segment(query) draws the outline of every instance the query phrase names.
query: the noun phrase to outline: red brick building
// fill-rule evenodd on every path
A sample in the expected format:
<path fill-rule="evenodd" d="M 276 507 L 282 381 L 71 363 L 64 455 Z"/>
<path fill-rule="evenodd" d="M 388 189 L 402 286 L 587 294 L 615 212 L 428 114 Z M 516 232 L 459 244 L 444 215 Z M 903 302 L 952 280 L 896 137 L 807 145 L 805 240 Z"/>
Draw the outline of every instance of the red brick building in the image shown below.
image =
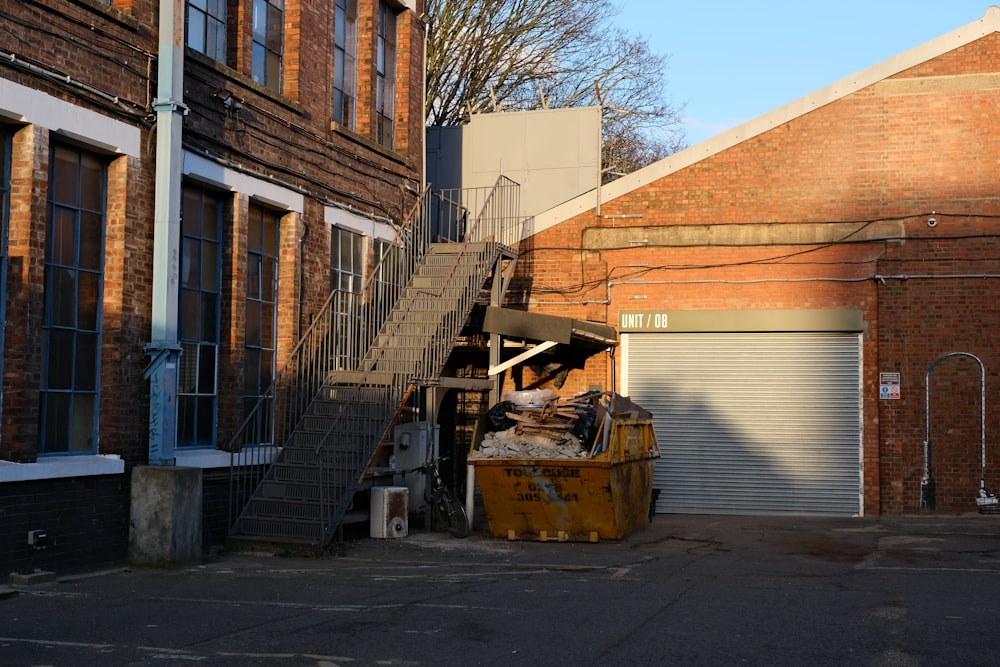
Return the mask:
<path fill-rule="evenodd" d="M 1000 10 L 991 7 L 983 18 L 603 187 L 536 217 L 534 235 L 522 246 L 520 305 L 531 310 L 617 324 L 622 340 L 613 357 L 594 357 L 583 371 L 571 372 L 562 392 L 613 386 L 655 414 L 662 455 L 657 472 L 660 512 L 878 515 L 925 512 L 976 512 L 981 478 L 992 493 L 1000 484 L 1000 299 Z M 547 382 L 525 369 L 521 386 Z"/>
<path fill-rule="evenodd" d="M 146 371 L 158 348 L 179 351 L 175 464 L 204 468 L 204 546 L 224 538 L 227 525 L 228 441 L 333 288 L 356 293 L 381 249 L 402 243 L 395 231 L 418 199 L 423 182 L 423 0 L 173 1 L 174 23 L 167 26 L 157 0 L 29 0 L 0 8 L 0 219 L 3 229 L 0 299 L 5 314 L 0 412 L 0 568 L 74 570 L 125 559 L 128 544 L 130 471 L 150 460 L 151 432 L 157 430 Z M 177 169 L 179 216 L 162 219 L 159 190 L 172 164 Z M 32 549 L 25 535 L 40 528 L 48 534 L 46 549 Z M 181 131 L 175 148 L 163 153 L 174 120 Z"/>

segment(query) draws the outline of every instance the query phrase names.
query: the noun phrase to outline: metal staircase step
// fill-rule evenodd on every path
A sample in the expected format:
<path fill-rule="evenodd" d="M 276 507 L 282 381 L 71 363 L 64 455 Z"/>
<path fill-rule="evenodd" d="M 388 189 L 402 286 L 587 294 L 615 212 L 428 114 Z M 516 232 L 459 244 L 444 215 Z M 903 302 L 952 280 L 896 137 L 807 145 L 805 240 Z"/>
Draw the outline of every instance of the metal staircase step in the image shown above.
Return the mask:
<path fill-rule="evenodd" d="M 350 387 L 356 386 L 387 389 L 393 386 L 396 379 L 391 374 L 379 373 L 366 373 L 362 371 L 331 371 L 327 376 L 327 383 L 331 385 L 338 385 Z"/>
<path fill-rule="evenodd" d="M 336 434 L 340 436 L 346 436 L 370 433 L 374 430 L 378 430 L 380 424 L 369 414 L 356 414 L 356 407 L 337 417 L 331 416 L 305 416 L 301 423 L 302 430 L 311 434 L 317 435 Z"/>
<path fill-rule="evenodd" d="M 272 467 L 273 474 L 271 479 L 276 482 L 286 482 L 294 484 L 317 484 L 321 483 L 346 486 L 356 480 L 361 466 L 326 466 L 321 470 L 319 466 L 300 466 L 278 463 Z"/>
<path fill-rule="evenodd" d="M 277 540 L 284 542 L 288 541 L 306 544 L 319 543 L 323 538 L 320 522 L 316 521 L 307 521 L 284 518 L 279 519 L 264 517 L 241 517 L 237 523 L 237 535 L 245 540 L 255 538 L 262 541 Z"/>
<path fill-rule="evenodd" d="M 342 443 L 336 449 L 317 452 L 317 448 L 313 446 L 286 446 L 282 451 L 280 464 L 296 466 L 309 466 L 330 465 L 341 467 L 349 463 L 354 465 L 366 456 L 367 450 L 361 445 L 350 447 Z"/>
<path fill-rule="evenodd" d="M 474 272 L 470 270 L 464 270 L 452 272 L 446 267 L 439 267 L 439 270 L 435 272 L 428 272 L 419 274 L 411 280 L 411 286 L 414 291 L 438 292 L 442 289 L 447 289 L 443 286 L 446 279 L 467 279 L 473 276 Z"/>
<path fill-rule="evenodd" d="M 274 498 L 278 498 L 287 500 L 308 501 L 318 501 L 320 498 L 320 488 L 318 484 L 292 484 L 270 480 L 265 480 L 259 487 L 259 497 Z"/>
<path fill-rule="evenodd" d="M 245 518 L 280 518 L 285 519 L 319 521 L 321 515 L 321 507 L 318 500 L 308 501 L 300 499 L 290 499 L 278 496 L 279 497 L 256 497 L 251 500 L 245 514 Z"/>
<path fill-rule="evenodd" d="M 302 465 L 317 465 L 322 461 L 317 454 L 315 448 L 296 446 L 293 444 L 283 447 L 280 460 L 284 463 Z"/>
<path fill-rule="evenodd" d="M 351 388 L 323 386 L 320 391 L 320 395 L 313 403 L 310 410 L 311 416 L 335 418 L 343 414 L 357 416 L 376 411 L 387 403 L 388 392 L 384 390 L 372 391 L 358 391 Z"/>
<path fill-rule="evenodd" d="M 436 287 L 432 289 L 412 287 L 408 287 L 403 292 L 400 299 L 401 303 L 425 301 L 428 302 L 439 302 L 442 300 L 457 300 L 466 292 L 460 288 L 445 287 L 443 288 Z M 406 306 L 402 305 L 400 309 L 406 311 Z"/>
<path fill-rule="evenodd" d="M 332 446 L 353 448 L 359 446 L 360 443 L 367 442 L 380 433 L 382 429 L 373 427 L 365 429 L 350 429 L 344 428 L 339 428 L 332 433 L 298 430 L 290 436 L 289 441 L 294 447 L 315 448 L 323 447 L 328 448 Z"/>

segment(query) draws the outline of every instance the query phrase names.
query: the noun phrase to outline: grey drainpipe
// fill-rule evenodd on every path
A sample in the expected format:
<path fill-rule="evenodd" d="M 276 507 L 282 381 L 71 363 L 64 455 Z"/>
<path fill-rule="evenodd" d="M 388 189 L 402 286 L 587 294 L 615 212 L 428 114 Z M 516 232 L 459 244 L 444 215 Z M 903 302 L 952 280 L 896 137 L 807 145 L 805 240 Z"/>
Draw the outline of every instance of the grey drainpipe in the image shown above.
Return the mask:
<path fill-rule="evenodd" d="M 183 102 L 184 32 L 184 0 L 160 0 L 159 12 L 158 85 L 153 107 L 156 113 L 156 152 L 151 339 L 145 350 L 151 358 L 144 375 L 150 382 L 149 437 L 149 465 L 174 466 L 177 425 L 177 364 L 181 350 L 178 338 L 178 300 L 182 150 L 182 118 L 188 112 Z"/>

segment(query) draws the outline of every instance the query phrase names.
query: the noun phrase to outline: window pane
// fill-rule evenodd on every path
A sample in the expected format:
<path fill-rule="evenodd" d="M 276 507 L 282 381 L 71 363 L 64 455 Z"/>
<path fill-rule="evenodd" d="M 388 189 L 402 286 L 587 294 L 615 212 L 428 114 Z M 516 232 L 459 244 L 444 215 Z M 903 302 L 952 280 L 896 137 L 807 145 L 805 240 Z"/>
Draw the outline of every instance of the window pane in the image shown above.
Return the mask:
<path fill-rule="evenodd" d="M 344 96 L 344 54 L 340 51 L 335 51 L 334 62 L 335 67 L 334 74 L 335 99 L 335 108 L 340 105 L 336 102 L 338 98 L 342 100 Z"/>
<path fill-rule="evenodd" d="M 89 153 L 81 153 L 81 177 L 80 181 L 81 193 L 81 207 L 93 211 L 104 211 L 104 163 L 94 155 Z"/>
<path fill-rule="evenodd" d="M 51 197 L 52 201 L 73 206 L 78 205 L 78 153 L 63 146 L 56 146 L 55 151 L 52 178 L 50 185 Z"/>
<path fill-rule="evenodd" d="M 248 397 L 260 395 L 260 391 L 258 378 L 260 359 L 260 353 L 258 348 L 248 348 L 246 350 L 244 386 L 244 394 Z"/>
<path fill-rule="evenodd" d="M 248 223 L 248 249 L 252 251 L 258 251 L 262 249 L 262 230 L 261 209 L 252 206 L 250 210 L 250 215 Z"/>
<path fill-rule="evenodd" d="M 259 299 L 261 294 L 261 269 L 259 256 L 255 255 L 248 256 L 247 275 L 247 297 L 253 299 Z"/>
<path fill-rule="evenodd" d="M 355 273 L 361 274 L 364 263 L 364 238 L 359 235 L 355 235 L 353 241 L 353 265 Z"/>
<path fill-rule="evenodd" d="M 267 84 L 270 88 L 277 89 L 279 85 L 281 72 L 281 60 L 280 55 L 269 51 L 266 56 L 267 60 L 266 64 L 267 68 L 266 75 L 266 80 Z"/>
<path fill-rule="evenodd" d="M 184 187 L 182 197 L 182 233 L 189 235 L 198 235 L 201 224 L 201 192 L 195 188 Z"/>
<path fill-rule="evenodd" d="M 268 214 L 265 220 L 263 227 L 262 249 L 265 254 L 273 256 L 277 256 L 277 222 L 276 217 L 272 214 Z"/>
<path fill-rule="evenodd" d="M 80 256 L 79 263 L 80 267 L 93 270 L 100 270 L 102 263 L 102 238 L 103 216 L 97 213 L 84 212 L 80 213 Z"/>
<path fill-rule="evenodd" d="M 75 214 L 70 208 L 54 207 L 47 244 L 49 249 L 49 258 L 51 262 L 67 266 L 75 265 L 76 250 L 75 245 Z"/>
<path fill-rule="evenodd" d="M 74 389 L 80 391 L 95 391 L 97 386 L 98 350 L 98 336 L 94 334 L 78 333 L 76 337 L 76 353 L 75 366 Z"/>
<path fill-rule="evenodd" d="M 252 27 L 254 40 L 263 43 L 266 38 L 267 3 L 266 0 L 254 0 L 253 5 Z"/>
<path fill-rule="evenodd" d="M 340 251 L 339 266 L 342 271 L 351 271 L 355 268 L 352 262 L 352 252 L 350 240 L 350 235 L 347 233 L 341 232 L 340 237 Z"/>
<path fill-rule="evenodd" d="M 47 365 L 46 382 L 46 389 L 70 389 L 72 385 L 74 338 L 73 331 L 55 330 L 50 330 L 47 337 L 46 361 Z"/>
<path fill-rule="evenodd" d="M 71 394 L 49 393 L 42 396 L 42 408 L 44 424 L 44 431 L 43 450 L 47 453 L 53 453 L 68 452 L 70 440 L 69 434 Z"/>
<path fill-rule="evenodd" d="M 78 284 L 77 301 L 77 318 L 76 326 L 81 329 L 91 331 L 97 331 L 99 311 L 98 306 L 100 299 L 100 274 L 89 272 L 80 272 L 77 276 Z"/>
<path fill-rule="evenodd" d="M 270 258 L 263 258 L 262 263 L 262 269 L 260 299 L 267 301 L 275 301 L 275 296 L 274 292 L 275 288 L 275 281 L 276 261 Z"/>
<path fill-rule="evenodd" d="M 214 394 L 216 390 L 216 367 L 217 347 L 210 345 L 201 345 L 199 349 L 198 370 L 198 392 L 204 394 Z"/>
<path fill-rule="evenodd" d="M 210 445 L 214 443 L 214 434 L 215 430 L 214 419 L 214 411 L 215 399 L 211 396 L 203 396 L 196 399 L 198 406 L 196 431 L 198 443 L 202 445 Z"/>
<path fill-rule="evenodd" d="M 219 241 L 219 232 L 221 212 L 221 203 L 216 196 L 205 195 L 203 203 L 202 222 L 201 234 L 204 238 L 216 241 Z"/>
<path fill-rule="evenodd" d="M 261 345 L 261 307 L 259 302 L 248 302 L 246 309 L 246 345 L 257 347 Z"/>
<path fill-rule="evenodd" d="M 197 340 L 200 329 L 199 312 L 200 314 L 200 303 L 199 292 L 192 290 L 182 290 L 180 297 L 180 337 L 185 340 Z"/>
<path fill-rule="evenodd" d="M 196 411 L 197 397 L 193 396 L 179 396 L 177 402 L 178 418 L 177 437 L 179 447 L 192 446 L 197 445 L 196 426 L 196 422 L 197 416 Z"/>
<path fill-rule="evenodd" d="M 95 396 L 91 394 L 73 394 L 73 400 L 71 446 L 71 451 L 75 453 L 87 453 L 95 451 L 94 441 L 95 423 Z"/>
<path fill-rule="evenodd" d="M 226 24 L 221 21 L 210 21 L 207 40 L 208 42 L 206 53 L 219 62 L 225 62 L 226 58 Z"/>
<path fill-rule="evenodd" d="M 187 16 L 187 45 L 191 48 L 201 53 L 206 53 L 206 48 L 205 38 L 207 18 L 202 12 L 189 8 Z"/>
<path fill-rule="evenodd" d="M 218 295 L 213 293 L 201 292 L 201 325 L 200 340 L 214 343 L 217 342 L 217 314 L 218 310 L 217 303 Z"/>
<path fill-rule="evenodd" d="M 275 343 L 274 336 L 274 306 L 269 303 L 261 303 L 261 346 L 267 348 L 273 348 Z"/>
<path fill-rule="evenodd" d="M 182 287 L 195 288 L 199 286 L 200 263 L 199 258 L 200 245 L 197 239 L 187 238 L 183 238 L 181 265 L 182 269 L 181 276 L 181 283 Z"/>
<path fill-rule="evenodd" d="M 350 110 L 349 100 L 341 90 L 334 89 L 334 110 L 335 114 L 334 121 L 353 129 L 352 119 L 353 117 Z"/>
<path fill-rule="evenodd" d="M 282 49 L 283 15 L 279 2 L 272 1 L 268 8 L 267 42 L 266 46 L 270 52 L 280 57 Z"/>
<path fill-rule="evenodd" d="M 76 275 L 74 271 L 70 269 L 57 267 L 50 267 L 49 302 L 49 324 L 53 326 L 66 327 L 76 327 L 76 300 L 77 294 Z"/>
<path fill-rule="evenodd" d="M 202 261 L 201 284 L 202 289 L 209 291 L 218 291 L 219 287 L 218 282 L 219 279 L 218 274 L 219 268 L 218 264 L 219 252 L 219 244 L 206 241 L 202 243 L 202 253 L 201 257 Z"/>
<path fill-rule="evenodd" d="M 272 382 L 273 357 L 273 353 L 262 349 L 260 359 L 260 390 L 262 392 L 269 388 Z"/>
<path fill-rule="evenodd" d="M 193 393 L 197 390 L 198 358 L 198 345 L 194 343 L 187 343 L 182 343 L 182 348 L 178 363 L 178 391 L 181 393 Z"/>
<path fill-rule="evenodd" d="M 252 49 L 252 77 L 254 81 L 263 85 L 267 84 L 266 75 L 266 53 L 263 46 L 255 43 Z"/>

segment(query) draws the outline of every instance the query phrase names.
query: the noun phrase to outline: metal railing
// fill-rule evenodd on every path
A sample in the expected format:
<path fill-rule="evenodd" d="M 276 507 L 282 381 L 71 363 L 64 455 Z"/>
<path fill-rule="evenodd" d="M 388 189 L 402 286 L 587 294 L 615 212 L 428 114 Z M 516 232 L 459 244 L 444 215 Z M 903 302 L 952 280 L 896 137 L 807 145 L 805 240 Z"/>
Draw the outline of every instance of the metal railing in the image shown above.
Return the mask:
<path fill-rule="evenodd" d="M 414 382 L 429 381 L 442 369 L 455 337 L 462 327 L 484 277 L 458 276 L 457 268 L 472 261 L 487 271 L 484 248 L 469 245 L 477 242 L 514 248 L 521 234 L 517 184 L 502 176 L 493 187 L 433 192 L 425 191 L 402 226 L 397 229 L 394 241 L 383 246 L 383 252 L 360 294 L 334 290 L 273 380 L 228 444 L 232 459 L 230 478 L 230 517 L 232 525 L 279 455 L 278 451 L 320 395 L 342 406 L 315 447 L 320 463 L 322 531 L 327 542 L 340 519 L 345 493 L 353 494 L 353 488 L 328 485 L 330 469 L 362 471 L 378 447 L 386 439 Z M 458 251 L 444 284 L 463 278 L 469 283 L 441 329 L 452 333 L 443 340 L 437 335 L 422 359 L 404 373 L 378 371 L 388 347 L 377 344 L 380 333 L 434 243 L 457 243 Z M 331 436 L 339 429 L 353 433 L 377 434 L 361 450 L 345 449 L 338 458 Z M 396 319 L 406 319 L 405 309 Z"/>

